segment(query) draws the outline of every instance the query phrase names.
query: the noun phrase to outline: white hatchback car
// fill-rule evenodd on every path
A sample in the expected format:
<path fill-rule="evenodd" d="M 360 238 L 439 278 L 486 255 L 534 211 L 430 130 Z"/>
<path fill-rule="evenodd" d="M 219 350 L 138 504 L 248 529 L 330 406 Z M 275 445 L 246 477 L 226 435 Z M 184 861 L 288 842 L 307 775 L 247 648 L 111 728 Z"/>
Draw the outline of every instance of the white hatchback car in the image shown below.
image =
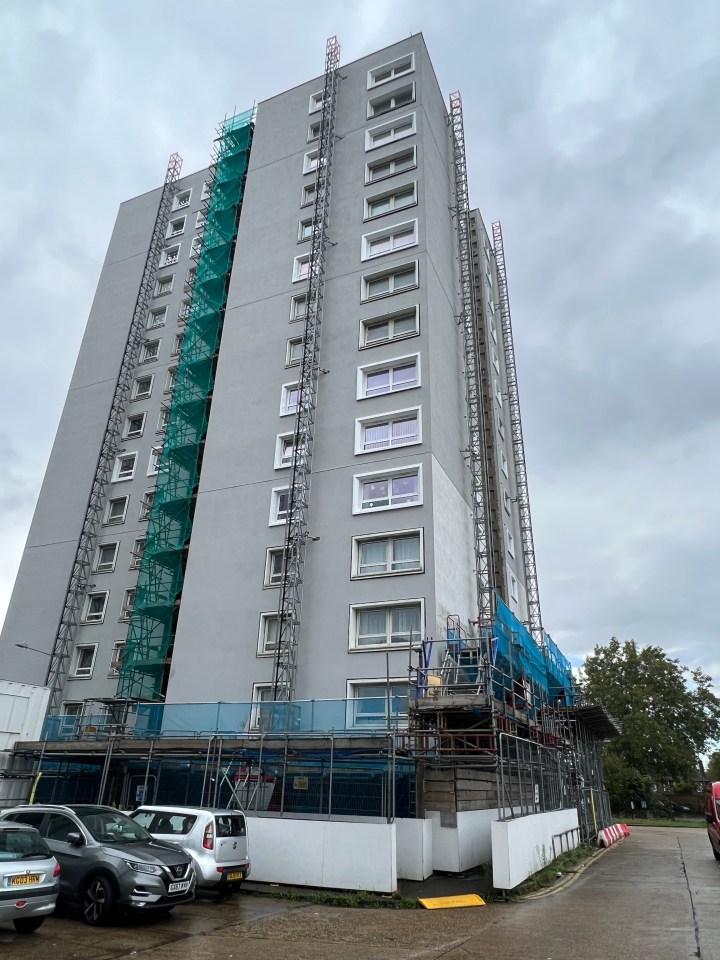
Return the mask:
<path fill-rule="evenodd" d="M 60 867 L 45 841 L 34 827 L 8 822 L 0 822 L 0 922 L 11 921 L 19 933 L 31 933 L 41 926 L 46 916 L 54 910 L 60 887 Z"/>
<path fill-rule="evenodd" d="M 237 889 L 251 871 L 246 817 L 241 811 L 224 809 L 160 805 L 143 805 L 129 815 L 158 839 L 173 842 L 180 846 L 194 861 L 198 887 L 211 888 L 222 894 L 227 894 Z"/>

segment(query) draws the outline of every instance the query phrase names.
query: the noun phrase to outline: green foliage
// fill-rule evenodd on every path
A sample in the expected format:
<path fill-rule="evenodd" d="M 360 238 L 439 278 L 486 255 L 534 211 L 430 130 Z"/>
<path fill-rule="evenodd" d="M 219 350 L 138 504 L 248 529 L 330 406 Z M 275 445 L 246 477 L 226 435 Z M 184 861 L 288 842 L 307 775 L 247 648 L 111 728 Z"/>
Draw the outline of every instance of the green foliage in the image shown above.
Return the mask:
<path fill-rule="evenodd" d="M 621 643 L 613 637 L 607 646 L 597 646 L 584 664 L 584 687 L 590 701 L 602 703 L 613 717 L 622 722 L 623 733 L 606 747 L 606 763 L 609 779 L 613 785 L 611 796 L 632 798 L 634 793 L 645 799 L 646 782 L 655 783 L 690 779 L 696 768 L 698 754 L 705 751 L 709 743 L 720 738 L 720 701 L 711 688 L 711 678 L 698 669 L 689 670 L 656 646 L 639 648 L 632 640 Z"/>
<path fill-rule="evenodd" d="M 713 782 L 720 781 L 720 751 L 714 751 L 710 756 L 706 775 L 708 780 Z"/>

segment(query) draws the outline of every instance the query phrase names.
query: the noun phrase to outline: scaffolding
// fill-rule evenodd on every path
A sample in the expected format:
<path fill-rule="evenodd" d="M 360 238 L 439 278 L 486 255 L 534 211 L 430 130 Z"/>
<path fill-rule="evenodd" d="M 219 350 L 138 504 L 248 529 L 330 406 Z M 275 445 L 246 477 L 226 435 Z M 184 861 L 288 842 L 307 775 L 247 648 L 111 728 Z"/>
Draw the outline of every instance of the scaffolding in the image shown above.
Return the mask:
<path fill-rule="evenodd" d="M 225 120 L 219 127 L 205 205 L 205 231 L 195 270 L 188 280 L 192 296 L 168 417 L 167 431 L 148 526 L 147 538 L 138 576 L 136 599 L 129 626 L 125 655 L 118 684 L 118 697 L 154 701 L 162 698 L 167 679 L 184 576 L 187 545 L 190 537 L 203 445 L 206 434 L 235 243 L 252 140 L 254 110 Z"/>
<path fill-rule="evenodd" d="M 516 368 L 502 232 L 500 222 L 494 222 L 492 226 L 494 247 L 498 279 L 499 299 L 507 383 L 507 391 L 511 429 L 517 500 L 521 535 L 530 632 L 538 646 L 543 647 L 545 642 L 543 632 L 528 487 Z"/>
<path fill-rule="evenodd" d="M 119 448 L 126 407 L 129 396 L 138 355 L 144 334 L 148 309 L 153 289 L 160 253 L 163 248 L 169 214 L 182 163 L 178 154 L 171 154 L 168 165 L 129 330 L 122 357 L 81 531 L 46 677 L 46 684 L 50 689 L 48 712 L 55 713 L 59 710 L 63 687 L 67 678 L 67 665 L 71 655 L 82 605 L 85 595 L 105 503 L 105 494 Z"/>
<path fill-rule="evenodd" d="M 460 92 L 450 94 L 450 112 L 455 182 L 456 219 L 460 276 L 461 310 L 459 321 L 463 333 L 464 343 L 466 396 L 469 444 L 467 454 L 472 480 L 472 502 L 479 632 L 490 629 L 493 624 L 495 588 L 492 559 L 492 530 L 489 513 L 489 481 L 484 441 L 485 433 L 484 413 L 482 405 L 478 323 L 476 313 L 471 246 L 471 233 L 462 103 Z"/>
<path fill-rule="evenodd" d="M 335 119 L 340 49 L 336 36 L 327 40 L 317 163 L 317 168 L 306 300 L 302 358 L 300 372 L 284 543 L 282 577 L 279 594 L 277 651 L 274 666 L 273 699 L 290 702 L 294 699 L 297 667 L 297 656 L 303 595 L 305 555 L 308 536 L 308 517 L 315 416 L 319 375 L 320 341 L 330 206 L 331 177 L 335 135 Z"/>

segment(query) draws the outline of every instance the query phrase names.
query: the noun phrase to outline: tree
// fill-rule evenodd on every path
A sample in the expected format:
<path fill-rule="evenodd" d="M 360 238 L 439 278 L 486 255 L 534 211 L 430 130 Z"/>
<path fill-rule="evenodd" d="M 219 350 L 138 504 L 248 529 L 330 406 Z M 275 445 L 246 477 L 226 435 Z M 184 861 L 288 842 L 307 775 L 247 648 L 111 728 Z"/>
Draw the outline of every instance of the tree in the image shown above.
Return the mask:
<path fill-rule="evenodd" d="M 707 770 L 707 779 L 713 782 L 720 781 L 720 751 L 715 751 L 710 755 Z"/>
<path fill-rule="evenodd" d="M 603 704 L 611 715 L 622 723 L 622 735 L 608 743 L 605 756 L 619 758 L 626 768 L 641 777 L 648 776 L 656 783 L 691 778 L 697 766 L 697 757 L 711 742 L 720 739 L 720 700 L 712 690 L 711 678 L 698 669 L 689 670 L 656 646 L 638 647 L 632 639 L 621 644 L 614 636 L 606 646 L 597 646 L 585 662 L 583 669 L 584 688 L 589 701 Z"/>

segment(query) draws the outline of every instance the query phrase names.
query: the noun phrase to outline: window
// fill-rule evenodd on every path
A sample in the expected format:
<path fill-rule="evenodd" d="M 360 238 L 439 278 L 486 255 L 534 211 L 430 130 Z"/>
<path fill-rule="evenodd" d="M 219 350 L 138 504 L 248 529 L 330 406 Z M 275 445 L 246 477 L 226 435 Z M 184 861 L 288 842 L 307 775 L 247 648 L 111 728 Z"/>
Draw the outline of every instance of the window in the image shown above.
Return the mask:
<path fill-rule="evenodd" d="M 319 151 L 316 149 L 305 154 L 303 161 L 303 173 L 305 174 L 314 172 L 318 169 Z"/>
<path fill-rule="evenodd" d="M 283 570 L 284 548 L 269 548 L 266 554 L 266 561 L 264 579 L 264 586 L 277 586 L 282 582 Z"/>
<path fill-rule="evenodd" d="M 422 636 L 422 600 L 381 605 L 372 605 L 351 608 L 351 626 L 350 645 L 351 649 L 394 646 L 401 645 L 406 646 L 420 641 Z"/>
<path fill-rule="evenodd" d="M 501 469 L 503 474 L 507 477 L 509 476 L 508 469 L 508 462 L 505 453 L 501 449 L 500 454 Z"/>
<path fill-rule="evenodd" d="M 503 406 L 503 396 L 499 384 L 497 380 L 493 378 L 495 400 L 502 409 Z"/>
<path fill-rule="evenodd" d="M 282 390 L 280 415 L 282 416 L 296 413 L 298 406 L 300 393 L 300 389 L 298 383 L 284 384 Z"/>
<path fill-rule="evenodd" d="M 160 263 L 160 267 L 162 267 L 177 264 L 179 260 L 181 244 L 177 244 L 163 250 L 161 254 Z"/>
<path fill-rule="evenodd" d="M 131 553 L 130 569 L 138 569 L 140 566 L 143 554 L 144 554 L 146 539 L 145 537 L 140 537 L 135 539 Z"/>
<path fill-rule="evenodd" d="M 122 497 L 112 498 L 108 501 L 105 514 L 105 524 L 118 524 L 124 522 L 126 514 L 129 497 L 127 495 Z"/>
<path fill-rule="evenodd" d="M 499 358 L 496 350 L 494 345 L 491 350 L 491 356 L 493 367 L 498 374 L 500 371 Z"/>
<path fill-rule="evenodd" d="M 288 367 L 300 364 L 303 354 L 303 337 L 299 337 L 288 339 L 286 350 L 286 366 Z"/>
<path fill-rule="evenodd" d="M 159 415 L 157 424 L 156 433 L 164 433 L 167 429 L 168 422 L 170 413 L 169 408 L 165 407 L 161 407 Z"/>
<path fill-rule="evenodd" d="M 86 679 L 92 677 L 94 662 L 97 650 L 97 644 L 89 645 L 77 646 L 75 651 L 73 677 L 77 679 Z"/>
<path fill-rule="evenodd" d="M 375 68 L 368 71 L 368 89 L 405 75 L 414 71 L 414 53 Z"/>
<path fill-rule="evenodd" d="M 416 130 L 414 113 L 395 119 L 366 130 L 366 151 L 388 144 L 415 134 Z"/>
<path fill-rule="evenodd" d="M 252 700 L 253 706 L 251 711 L 250 724 L 250 729 L 256 729 L 261 726 L 263 710 L 260 705 L 264 703 L 273 703 L 273 683 L 254 683 L 252 691 Z M 267 709 L 272 710 L 272 705 Z"/>
<path fill-rule="evenodd" d="M 363 348 L 390 341 L 415 336 L 419 333 L 419 307 L 415 306 L 409 309 L 380 317 L 361 320 L 360 327 L 360 347 Z"/>
<path fill-rule="evenodd" d="M 368 119 L 382 115 L 400 107 L 406 106 L 415 101 L 415 83 L 410 83 L 384 95 L 373 98 L 368 101 L 367 113 Z"/>
<path fill-rule="evenodd" d="M 120 618 L 121 621 L 130 621 L 134 607 L 136 598 L 136 588 L 130 588 L 125 590 Z"/>
<path fill-rule="evenodd" d="M 195 229 L 204 229 L 206 221 L 206 213 L 202 210 L 197 213 L 195 225 Z"/>
<path fill-rule="evenodd" d="M 415 506 L 422 503 L 422 479 L 421 468 L 418 464 L 391 471 L 381 471 L 377 473 L 354 476 L 353 505 L 353 514 Z"/>
<path fill-rule="evenodd" d="M 310 255 L 308 254 L 294 257 L 292 281 L 297 282 L 308 278 L 310 271 Z"/>
<path fill-rule="evenodd" d="M 348 699 L 352 701 L 353 712 L 352 723 L 358 726 L 387 728 L 388 720 L 388 703 L 390 708 L 390 720 L 402 723 L 407 722 L 408 712 L 408 692 L 409 686 L 407 681 L 391 679 L 389 686 L 387 681 L 350 681 L 348 685 Z"/>
<path fill-rule="evenodd" d="M 498 337 L 496 329 L 495 324 L 491 317 L 488 322 L 488 328 L 491 336 L 495 343 L 499 342 L 498 341 Z"/>
<path fill-rule="evenodd" d="M 142 344 L 140 355 L 140 362 L 142 363 L 157 360 L 159 355 L 161 340 L 153 340 Z"/>
<path fill-rule="evenodd" d="M 143 496 L 139 518 L 140 521 L 144 521 L 149 519 L 151 514 L 155 492 L 153 491 L 146 491 Z"/>
<path fill-rule="evenodd" d="M 169 294 L 172 292 L 174 279 L 174 274 L 157 280 L 155 290 L 155 296 L 160 296 Z"/>
<path fill-rule="evenodd" d="M 262 613 L 260 619 L 260 626 L 257 652 L 258 656 L 267 656 L 272 655 L 277 651 L 279 628 L 279 622 L 277 613 Z"/>
<path fill-rule="evenodd" d="M 151 452 L 147 473 L 148 476 L 156 475 L 160 472 L 160 467 L 163 451 L 162 447 L 154 448 Z"/>
<path fill-rule="evenodd" d="M 126 643 L 123 641 L 116 641 L 113 645 L 108 673 L 108 677 L 115 677 L 119 675 L 124 660 Z"/>
<path fill-rule="evenodd" d="M 509 569 L 508 570 L 509 594 L 512 601 L 519 602 L 519 594 L 518 583 L 517 579 Z"/>
<path fill-rule="evenodd" d="M 164 392 L 169 393 L 174 390 L 177 373 L 177 367 L 170 367 L 167 372 L 165 385 Z"/>
<path fill-rule="evenodd" d="M 410 265 L 396 268 L 382 273 L 364 276 L 362 280 L 361 299 L 365 301 L 397 293 L 418 287 L 418 266 L 416 261 Z"/>
<path fill-rule="evenodd" d="M 362 239 L 362 248 L 361 259 L 365 260 L 391 253 L 417 245 L 418 241 L 417 230 L 417 219 L 405 223 L 399 224 L 385 230 L 364 235 Z"/>
<path fill-rule="evenodd" d="M 175 210 L 184 208 L 189 206 L 191 197 L 192 190 L 191 189 L 176 194 L 174 201 L 173 208 Z"/>
<path fill-rule="evenodd" d="M 277 525 L 285 523 L 288 513 L 290 496 L 288 488 L 277 488 L 272 490 L 271 499 L 271 507 L 269 525 Z"/>
<path fill-rule="evenodd" d="M 275 460 L 274 465 L 275 469 L 279 469 L 291 466 L 294 447 L 294 433 L 279 434 L 276 439 Z"/>
<path fill-rule="evenodd" d="M 307 134 L 307 141 L 310 142 L 319 139 L 321 127 L 321 121 L 318 120 L 309 124 Z"/>
<path fill-rule="evenodd" d="M 290 322 L 301 321 L 305 321 L 307 310 L 307 298 L 305 294 L 293 296 L 291 303 Z"/>
<path fill-rule="evenodd" d="M 71 717 L 75 718 L 81 715 L 83 706 L 82 702 L 77 702 L 67 701 L 63 703 L 62 715 L 66 717 Z"/>
<path fill-rule="evenodd" d="M 316 186 L 315 182 L 304 185 L 303 187 L 301 199 L 301 206 L 306 206 L 314 203 L 316 190 Z"/>
<path fill-rule="evenodd" d="M 312 113 L 322 109 L 323 101 L 323 90 L 318 92 L 314 93 L 310 96 L 309 109 L 309 113 Z"/>
<path fill-rule="evenodd" d="M 146 415 L 145 412 L 133 415 L 126 418 L 123 436 L 126 439 L 137 438 L 142 436 L 144 429 Z"/>
<path fill-rule="evenodd" d="M 502 493 L 503 499 L 503 506 L 505 511 L 509 514 L 511 513 L 511 506 L 512 500 L 508 491 L 503 489 Z"/>
<path fill-rule="evenodd" d="M 212 184 L 206 180 L 203 184 L 201 195 L 201 201 L 208 200 L 212 193 Z"/>
<path fill-rule="evenodd" d="M 298 229 L 298 242 L 303 242 L 312 239 L 313 231 L 313 223 L 312 219 L 308 219 L 300 221 Z"/>
<path fill-rule="evenodd" d="M 118 542 L 112 542 L 98 545 L 93 570 L 98 573 L 114 571 L 119 544 Z"/>
<path fill-rule="evenodd" d="M 417 204 L 416 187 L 416 182 L 398 189 L 393 192 L 389 192 L 365 199 L 365 220 L 370 219 Z"/>
<path fill-rule="evenodd" d="M 184 333 L 180 333 L 175 335 L 173 342 L 171 353 L 171 356 L 178 356 L 181 352 L 184 340 Z"/>
<path fill-rule="evenodd" d="M 167 311 L 167 306 L 163 306 L 163 307 L 150 310 L 148 315 L 147 328 L 152 329 L 164 325 L 166 321 Z"/>
<path fill-rule="evenodd" d="M 186 293 L 191 293 L 193 289 L 196 279 L 197 273 L 197 269 L 194 267 L 192 267 L 187 270 L 185 278 L 184 289 Z"/>
<path fill-rule="evenodd" d="M 199 257 L 202 249 L 203 241 L 203 235 L 196 235 L 191 242 L 190 257 Z"/>
<path fill-rule="evenodd" d="M 166 236 L 167 239 L 181 235 L 184 231 L 185 227 L 186 217 L 182 215 L 182 217 L 169 221 Z"/>
<path fill-rule="evenodd" d="M 355 453 L 359 454 L 420 443 L 421 437 L 420 408 L 416 408 L 408 410 L 398 411 L 379 417 L 356 419 L 355 446 Z"/>
<path fill-rule="evenodd" d="M 366 183 L 371 183 L 417 167 L 416 156 L 416 147 L 412 146 L 387 157 L 373 161 L 367 164 L 366 171 Z"/>
<path fill-rule="evenodd" d="M 149 375 L 137 378 L 136 378 L 133 383 L 131 394 L 131 400 L 137 400 L 146 399 L 151 396 L 153 384 L 154 375 Z"/>
<path fill-rule="evenodd" d="M 83 618 L 83 622 L 88 623 L 98 623 L 104 620 L 109 591 L 89 593 L 86 598 Z"/>
<path fill-rule="evenodd" d="M 112 482 L 131 480 L 134 475 L 137 457 L 136 453 L 117 455 L 112 476 Z"/>
<path fill-rule="evenodd" d="M 514 536 L 510 530 L 506 528 L 506 537 L 507 551 L 509 556 L 515 558 L 515 547 Z"/>
<path fill-rule="evenodd" d="M 360 577 L 383 576 L 392 574 L 413 573 L 421 572 L 423 568 L 422 553 L 422 532 L 418 530 L 384 534 L 380 536 L 353 538 L 352 577 Z"/>
<path fill-rule="evenodd" d="M 388 361 L 383 364 L 376 364 L 358 368 L 357 381 L 357 399 L 365 398 L 414 388 L 420 385 L 420 358 L 418 353 L 411 356 Z"/>

